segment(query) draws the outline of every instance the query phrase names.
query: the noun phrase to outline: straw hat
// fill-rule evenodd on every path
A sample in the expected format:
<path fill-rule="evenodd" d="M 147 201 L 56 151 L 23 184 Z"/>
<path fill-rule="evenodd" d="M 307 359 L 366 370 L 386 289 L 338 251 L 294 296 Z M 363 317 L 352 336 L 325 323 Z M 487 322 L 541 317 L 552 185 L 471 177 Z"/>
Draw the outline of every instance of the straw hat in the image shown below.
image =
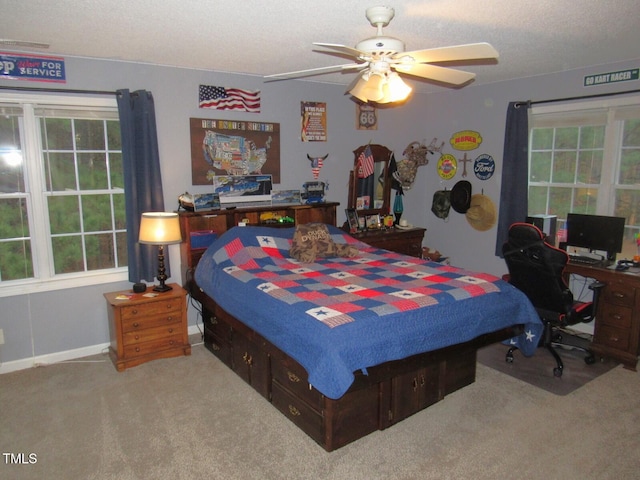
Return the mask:
<path fill-rule="evenodd" d="M 492 200 L 487 196 L 483 194 L 474 194 L 471 198 L 469 209 L 466 211 L 465 216 L 469 224 L 475 229 L 479 231 L 486 231 L 492 228 L 496 222 L 496 209 Z"/>

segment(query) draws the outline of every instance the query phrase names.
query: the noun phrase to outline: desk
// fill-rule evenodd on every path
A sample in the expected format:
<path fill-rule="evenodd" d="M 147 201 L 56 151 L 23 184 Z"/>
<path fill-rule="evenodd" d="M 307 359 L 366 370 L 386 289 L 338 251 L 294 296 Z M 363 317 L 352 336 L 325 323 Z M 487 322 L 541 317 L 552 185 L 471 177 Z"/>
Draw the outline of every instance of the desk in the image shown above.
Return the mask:
<path fill-rule="evenodd" d="M 594 335 L 590 349 L 597 355 L 614 359 L 622 363 L 624 367 L 635 371 L 640 351 L 640 274 L 614 270 L 599 266 L 584 265 L 568 263 L 564 272 L 596 279 L 606 285 L 601 292 L 598 308 L 594 324 Z"/>

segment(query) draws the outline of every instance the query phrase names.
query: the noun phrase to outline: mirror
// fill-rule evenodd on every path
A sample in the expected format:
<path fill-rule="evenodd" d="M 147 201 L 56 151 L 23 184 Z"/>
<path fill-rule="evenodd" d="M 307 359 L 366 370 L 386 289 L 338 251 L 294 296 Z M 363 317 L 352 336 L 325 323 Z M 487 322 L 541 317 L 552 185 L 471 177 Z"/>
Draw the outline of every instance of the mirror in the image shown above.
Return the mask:
<path fill-rule="evenodd" d="M 393 152 L 386 147 L 381 145 L 369 144 L 374 161 L 373 174 L 360 179 L 357 170 L 358 164 L 358 160 L 362 152 L 366 149 L 367 145 L 364 145 L 354 150 L 354 168 L 350 173 L 348 208 L 356 209 L 359 216 L 364 216 L 377 214 L 384 215 L 390 212 L 390 202 L 391 178 L 388 178 L 389 161 Z"/>

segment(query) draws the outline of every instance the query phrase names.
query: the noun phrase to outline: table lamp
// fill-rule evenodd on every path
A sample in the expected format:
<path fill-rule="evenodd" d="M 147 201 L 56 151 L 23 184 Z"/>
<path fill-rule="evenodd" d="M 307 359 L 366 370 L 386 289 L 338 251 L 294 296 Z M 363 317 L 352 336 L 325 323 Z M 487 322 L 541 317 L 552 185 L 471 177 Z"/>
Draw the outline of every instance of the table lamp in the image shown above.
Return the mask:
<path fill-rule="evenodd" d="M 160 212 L 147 212 L 142 214 L 139 235 L 139 243 L 144 244 L 158 245 L 158 273 L 157 278 L 160 284 L 155 286 L 153 290 L 159 292 L 166 292 L 173 288 L 165 284 L 167 277 L 164 262 L 164 245 L 177 244 L 182 242 L 182 238 L 180 228 L 178 213 Z"/>

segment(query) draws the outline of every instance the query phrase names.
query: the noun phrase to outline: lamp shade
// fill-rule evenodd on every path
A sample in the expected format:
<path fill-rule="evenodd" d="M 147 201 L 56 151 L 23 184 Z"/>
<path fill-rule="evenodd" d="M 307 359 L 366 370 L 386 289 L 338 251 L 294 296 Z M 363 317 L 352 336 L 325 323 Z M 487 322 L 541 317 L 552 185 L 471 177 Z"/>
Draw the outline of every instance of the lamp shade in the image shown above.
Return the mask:
<path fill-rule="evenodd" d="M 181 243 L 182 239 L 179 221 L 179 217 L 177 213 L 163 212 L 148 212 L 142 214 L 140 223 L 139 242 L 143 244 L 162 245 Z"/>

